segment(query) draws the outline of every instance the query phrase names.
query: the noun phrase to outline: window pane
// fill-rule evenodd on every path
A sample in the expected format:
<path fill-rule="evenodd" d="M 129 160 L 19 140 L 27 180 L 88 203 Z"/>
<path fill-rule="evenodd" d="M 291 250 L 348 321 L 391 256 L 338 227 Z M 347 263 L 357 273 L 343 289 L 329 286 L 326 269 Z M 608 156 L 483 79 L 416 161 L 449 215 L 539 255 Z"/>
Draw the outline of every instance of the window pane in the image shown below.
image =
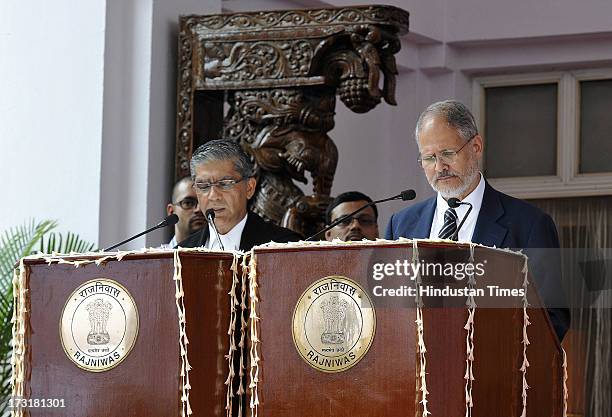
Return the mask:
<path fill-rule="evenodd" d="M 557 83 L 532 85 L 500 87 L 490 87 L 485 89 L 485 173 L 487 177 L 493 178 L 557 175 Z"/>
<path fill-rule="evenodd" d="M 599 80 L 595 81 L 580 81 L 580 150 L 579 173 L 612 172 L 612 80 Z"/>

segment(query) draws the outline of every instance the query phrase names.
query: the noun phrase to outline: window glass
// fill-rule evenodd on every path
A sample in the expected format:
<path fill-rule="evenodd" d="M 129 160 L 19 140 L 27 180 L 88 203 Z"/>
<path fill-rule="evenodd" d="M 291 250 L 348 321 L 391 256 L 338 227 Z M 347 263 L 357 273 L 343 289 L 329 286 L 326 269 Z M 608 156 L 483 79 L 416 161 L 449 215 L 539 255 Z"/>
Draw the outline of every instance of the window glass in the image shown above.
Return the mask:
<path fill-rule="evenodd" d="M 579 173 L 591 173 L 612 172 L 612 80 L 598 80 L 594 81 L 580 81 L 580 146 Z"/>
<path fill-rule="evenodd" d="M 533 85 L 492 87 L 485 88 L 485 168 L 485 175 L 489 178 L 498 178 L 557 175 L 557 99 L 558 89 L 557 82 Z"/>

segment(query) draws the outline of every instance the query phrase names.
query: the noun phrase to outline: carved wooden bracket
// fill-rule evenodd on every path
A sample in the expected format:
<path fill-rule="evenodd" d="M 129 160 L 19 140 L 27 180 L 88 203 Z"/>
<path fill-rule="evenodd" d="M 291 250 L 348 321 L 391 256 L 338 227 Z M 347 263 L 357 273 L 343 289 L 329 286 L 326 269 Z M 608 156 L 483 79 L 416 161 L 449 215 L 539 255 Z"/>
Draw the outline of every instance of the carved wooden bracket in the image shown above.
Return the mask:
<path fill-rule="evenodd" d="M 395 106 L 395 76 L 397 72 L 394 55 L 401 48 L 398 36 L 407 32 L 409 15 L 404 10 L 390 6 L 358 6 L 346 8 L 272 11 L 180 17 L 176 168 L 176 178 L 189 175 L 189 159 L 196 146 L 216 136 L 234 139 L 251 155 L 257 168 L 258 190 L 252 201 L 252 209 L 264 217 L 307 235 L 321 227 L 325 209 L 330 200 L 330 193 L 338 158 L 336 146 L 326 133 L 334 127 L 335 101 L 336 93 L 345 105 L 357 113 L 368 112 L 383 100 Z M 293 181 L 307 182 L 306 173 L 312 176 L 314 194 L 306 197 Z M 222 109 L 224 103 L 230 107 L 225 113 Z"/>

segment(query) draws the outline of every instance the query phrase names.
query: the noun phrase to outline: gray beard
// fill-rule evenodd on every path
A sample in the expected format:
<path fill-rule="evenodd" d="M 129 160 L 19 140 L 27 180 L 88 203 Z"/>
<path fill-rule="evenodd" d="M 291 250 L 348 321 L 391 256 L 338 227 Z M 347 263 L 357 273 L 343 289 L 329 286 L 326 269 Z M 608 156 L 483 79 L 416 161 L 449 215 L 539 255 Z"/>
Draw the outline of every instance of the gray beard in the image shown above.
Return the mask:
<path fill-rule="evenodd" d="M 438 192 L 444 199 L 455 198 L 459 198 L 466 193 L 472 184 L 478 177 L 479 173 L 478 164 L 472 164 L 470 170 L 463 177 L 459 177 L 463 180 L 461 185 L 453 189 L 447 189 L 445 190 L 439 189 L 435 186 L 435 182 L 430 184 L 434 191 Z"/>

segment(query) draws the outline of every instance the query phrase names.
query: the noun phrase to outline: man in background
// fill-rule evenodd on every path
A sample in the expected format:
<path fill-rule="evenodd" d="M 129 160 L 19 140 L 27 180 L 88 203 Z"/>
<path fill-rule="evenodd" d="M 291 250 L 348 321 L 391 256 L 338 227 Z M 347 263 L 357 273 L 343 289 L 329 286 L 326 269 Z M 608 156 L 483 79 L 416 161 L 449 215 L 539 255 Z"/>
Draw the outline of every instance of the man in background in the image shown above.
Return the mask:
<path fill-rule="evenodd" d="M 196 193 L 193 187 L 193 183 L 190 177 L 184 177 L 175 184 L 173 188 L 171 202 L 166 205 L 167 215 L 176 214 L 180 220 L 174 225 L 174 235 L 168 244 L 161 246 L 165 248 L 174 248 L 181 241 L 187 238 L 188 236 L 201 229 L 206 225 L 206 221 L 202 212 L 199 208 Z"/>
<path fill-rule="evenodd" d="M 378 214 L 376 204 L 363 210 L 352 218 L 345 220 L 326 232 L 325 236 L 327 241 L 338 239 L 345 241 L 376 240 L 379 236 L 377 220 Z M 357 191 L 350 191 L 338 195 L 329 205 L 326 212 L 326 221 L 328 225 L 340 218 L 353 212 L 363 206 L 373 201 L 369 196 Z"/>

